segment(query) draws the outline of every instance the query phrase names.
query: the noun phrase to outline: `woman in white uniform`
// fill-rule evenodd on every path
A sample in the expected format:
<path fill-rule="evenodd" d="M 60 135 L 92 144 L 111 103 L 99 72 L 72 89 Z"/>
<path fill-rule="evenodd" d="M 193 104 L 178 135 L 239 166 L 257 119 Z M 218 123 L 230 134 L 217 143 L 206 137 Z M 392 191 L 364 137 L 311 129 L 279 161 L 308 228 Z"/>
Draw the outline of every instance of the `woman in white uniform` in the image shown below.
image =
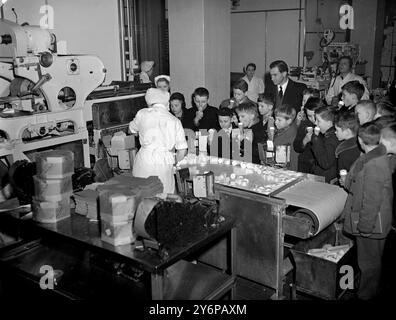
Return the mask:
<path fill-rule="evenodd" d="M 170 92 L 170 77 L 166 75 L 160 75 L 156 77 L 155 76 L 154 82 L 156 87 L 161 90 L 166 92 Z"/>
<path fill-rule="evenodd" d="M 184 130 L 180 121 L 169 112 L 169 93 L 156 88 L 151 88 L 147 90 L 145 97 L 148 107 L 143 109 L 139 110 L 136 116 L 130 123 L 129 128 L 132 133 L 138 133 L 141 147 L 136 156 L 133 168 L 133 176 L 138 177 L 146 178 L 150 176 L 158 176 L 162 182 L 164 187 L 163 193 L 174 193 L 175 189 L 175 183 L 173 173 L 173 166 L 175 162 L 175 157 L 174 153 L 176 149 L 176 161 L 181 160 L 187 153 L 187 143 L 185 137 Z"/>
<path fill-rule="evenodd" d="M 244 70 L 245 76 L 241 79 L 245 80 L 248 85 L 248 90 L 246 94 L 249 99 L 254 102 L 257 102 L 258 100 L 259 95 L 264 93 L 264 89 L 265 89 L 263 80 L 255 75 L 256 67 L 257 66 L 253 63 L 249 63 Z"/>

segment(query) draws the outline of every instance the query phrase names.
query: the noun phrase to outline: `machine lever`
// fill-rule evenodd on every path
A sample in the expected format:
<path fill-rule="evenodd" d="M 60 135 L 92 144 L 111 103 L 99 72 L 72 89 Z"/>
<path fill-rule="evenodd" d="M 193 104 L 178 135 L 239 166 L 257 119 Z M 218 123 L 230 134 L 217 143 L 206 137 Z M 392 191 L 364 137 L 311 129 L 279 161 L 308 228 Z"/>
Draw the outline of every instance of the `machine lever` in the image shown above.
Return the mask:
<path fill-rule="evenodd" d="M 42 76 L 41 76 L 39 80 L 33 87 L 31 90 L 31 92 L 33 92 L 40 88 L 45 82 L 47 82 L 52 79 L 51 75 L 50 74 L 46 74 Z"/>

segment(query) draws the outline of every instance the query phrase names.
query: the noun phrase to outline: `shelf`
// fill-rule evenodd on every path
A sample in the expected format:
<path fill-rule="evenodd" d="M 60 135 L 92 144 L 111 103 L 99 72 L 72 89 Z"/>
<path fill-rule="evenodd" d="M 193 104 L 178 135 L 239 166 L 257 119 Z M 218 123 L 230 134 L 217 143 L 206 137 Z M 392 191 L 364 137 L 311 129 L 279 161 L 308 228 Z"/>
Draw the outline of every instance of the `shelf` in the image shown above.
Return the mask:
<path fill-rule="evenodd" d="M 223 273 L 217 269 L 201 264 L 195 264 L 182 260 L 173 265 L 166 270 L 165 287 L 164 293 L 166 300 L 209 300 L 219 298 L 232 288 L 235 282 L 235 278 L 229 275 Z"/>

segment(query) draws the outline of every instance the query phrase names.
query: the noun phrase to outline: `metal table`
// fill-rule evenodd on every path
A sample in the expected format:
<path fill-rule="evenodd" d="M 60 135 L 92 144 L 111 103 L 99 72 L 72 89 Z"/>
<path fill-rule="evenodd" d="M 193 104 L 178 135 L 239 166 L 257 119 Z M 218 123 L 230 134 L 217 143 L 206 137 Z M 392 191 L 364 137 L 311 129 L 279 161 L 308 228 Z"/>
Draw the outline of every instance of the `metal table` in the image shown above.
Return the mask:
<path fill-rule="evenodd" d="M 100 236 L 99 222 L 91 222 L 85 217 L 73 213 L 71 217 L 54 224 L 39 224 L 32 221 L 23 221 L 22 229 L 30 232 L 34 229 L 41 239 L 47 239 L 49 243 L 53 242 L 68 243 L 76 248 L 104 256 L 115 261 L 126 263 L 132 267 L 150 274 L 150 281 L 149 295 L 151 299 L 191 299 L 202 300 L 219 298 L 230 292 L 233 299 L 235 292 L 235 264 L 234 259 L 236 246 L 234 222 L 233 217 L 228 217 L 216 227 L 197 235 L 183 246 L 172 248 L 168 251 L 169 255 L 165 258 L 161 258 L 157 251 L 148 249 L 142 251 L 136 250 L 135 244 L 116 246 L 101 241 Z M 208 249 L 215 243 L 223 239 L 226 238 L 230 245 L 228 252 L 229 256 L 227 274 L 217 269 L 200 263 L 196 264 L 183 260 L 202 250 Z M 14 250 L 8 255 L 4 252 L 0 260 L 4 264 L 11 264 L 26 276 L 37 281 L 37 267 L 27 266 L 29 258 L 23 257 L 23 253 L 15 253 L 19 249 Z M 40 265 L 52 263 L 46 257 L 52 255 L 44 252 L 39 254 Z M 38 259 L 37 255 L 30 255 L 32 264 L 34 259 Z M 46 245 L 45 250 L 50 252 L 55 251 Z M 41 246 L 36 241 L 31 247 Z M 64 271 L 65 275 L 68 271 L 67 267 Z"/>

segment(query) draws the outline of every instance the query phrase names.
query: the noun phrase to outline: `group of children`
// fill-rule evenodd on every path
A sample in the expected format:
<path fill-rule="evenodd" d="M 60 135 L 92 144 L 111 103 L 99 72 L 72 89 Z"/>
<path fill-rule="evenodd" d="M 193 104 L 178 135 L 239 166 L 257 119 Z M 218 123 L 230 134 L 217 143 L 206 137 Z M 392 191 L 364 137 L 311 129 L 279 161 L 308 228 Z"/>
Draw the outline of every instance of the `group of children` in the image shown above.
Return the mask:
<path fill-rule="evenodd" d="M 200 109 L 194 109 L 192 116 L 195 127 L 216 130 L 218 139 L 231 138 L 233 129 L 250 129 L 252 133 L 251 141 L 251 163 L 266 163 L 263 154 L 268 154 L 270 147 L 276 150 L 277 146 L 289 146 L 289 169 L 324 177 L 327 183 L 337 184 L 349 193 L 340 221 L 344 226 L 344 230 L 356 238 L 359 267 L 361 271 L 361 277 L 358 295 L 360 299 L 370 299 L 378 294 L 382 266 L 381 262 L 387 237 L 390 232 L 392 223 L 393 193 L 392 175 L 396 166 L 396 108 L 388 101 L 374 102 L 370 100 L 361 100 L 365 88 L 357 81 L 350 81 L 342 87 L 342 102 L 337 106 L 327 106 L 316 89 L 308 89 L 304 91 L 303 105 L 300 112 L 296 113 L 296 107 L 284 104 L 275 108 L 275 99 L 270 95 L 260 95 L 256 104 L 246 97 L 247 86 L 240 80 L 233 87 L 233 98 L 224 100 L 216 112 L 199 114 Z M 218 117 L 210 126 L 207 119 L 202 127 L 197 119 L 205 119 L 205 116 Z M 226 155 L 222 153 L 222 140 L 217 145 L 219 156 L 232 157 L 232 152 Z M 197 89 L 195 93 L 203 93 Z"/>
<path fill-rule="evenodd" d="M 355 237 L 358 262 L 361 273 L 358 297 L 362 299 L 369 299 L 377 296 L 380 287 L 382 260 L 386 246 L 388 251 L 385 255 L 391 256 L 396 246 L 396 224 L 393 215 L 394 188 L 396 161 L 396 108 L 390 101 L 382 100 L 375 103 L 370 100 L 362 100 L 366 88 L 358 81 L 351 81 L 343 85 L 338 105 L 328 105 L 321 98 L 318 90 L 309 88 L 304 91 L 301 109 L 287 104 L 275 105 L 275 97 L 269 94 L 260 94 L 256 104 L 247 97 L 248 84 L 242 79 L 234 83 L 232 98 L 224 100 L 218 109 L 209 105 L 209 91 L 204 88 L 197 88 L 192 95 L 192 108 L 186 109 L 184 97 L 181 93 L 173 93 L 170 98 L 171 112 L 180 119 L 184 128 L 196 131 L 203 129 L 209 130 L 209 152 L 220 157 L 232 158 L 237 155 L 249 162 L 271 164 L 270 160 L 277 162 L 277 147 L 287 147 L 288 169 L 324 177 L 326 183 L 336 184 L 345 189 L 348 194 L 347 200 L 339 222 L 343 224 L 345 232 Z M 235 132 L 240 143 L 236 154 L 234 142 Z M 251 132 L 250 136 L 244 133 Z"/>

